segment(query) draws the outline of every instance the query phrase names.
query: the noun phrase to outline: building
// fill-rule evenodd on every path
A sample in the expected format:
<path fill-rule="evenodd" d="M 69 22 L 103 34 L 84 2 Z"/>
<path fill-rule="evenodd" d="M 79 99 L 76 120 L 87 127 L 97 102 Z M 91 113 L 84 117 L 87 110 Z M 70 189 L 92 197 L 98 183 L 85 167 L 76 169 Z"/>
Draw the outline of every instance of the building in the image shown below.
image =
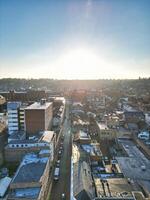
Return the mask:
<path fill-rule="evenodd" d="M 8 121 L 8 132 L 10 136 L 13 132 L 15 132 L 19 131 L 19 122 L 18 115 L 19 109 L 21 105 L 21 102 L 8 102 L 7 105 Z"/>
<path fill-rule="evenodd" d="M 22 105 L 19 109 L 18 115 L 19 127 L 20 132 L 21 131 L 25 131 L 25 109 L 27 105 Z"/>
<path fill-rule="evenodd" d="M 80 130 L 76 135 L 75 134 L 74 141 L 75 141 L 81 144 L 90 144 L 91 142 L 91 138 L 89 134 Z"/>
<path fill-rule="evenodd" d="M 71 177 L 71 199 L 81 200 L 83 199 L 88 200 L 92 200 L 95 196 L 95 189 L 93 184 L 93 180 L 92 179 L 90 166 L 89 162 L 88 162 L 81 158 L 80 153 L 81 153 L 79 147 L 75 145 L 73 145 L 72 152 L 72 160 Z"/>
<path fill-rule="evenodd" d="M 92 143 L 90 144 L 86 145 L 88 144 L 82 145 L 81 146 L 84 151 L 85 151 L 89 154 L 91 162 L 92 161 L 101 161 L 102 159 L 102 152 L 101 152 L 99 143 Z"/>
<path fill-rule="evenodd" d="M 16 91 L 12 90 L 13 91 L 7 91 L 9 92 L 6 91 L 0 92 L 0 96 L 1 94 L 4 98 L 5 96 L 6 101 L 14 101 L 29 102 L 29 101 L 31 102 L 38 101 L 43 98 L 47 98 L 47 94 L 48 95 L 44 90 L 35 90 L 19 91 L 20 92 Z"/>
<path fill-rule="evenodd" d="M 6 162 L 13 163 L 17 162 L 17 163 L 21 161 L 24 156 L 28 153 L 34 152 L 32 153 L 38 153 L 42 150 L 49 150 L 47 152 L 49 151 L 49 154 L 50 160 L 53 160 L 54 156 L 54 151 L 56 143 L 56 134 L 52 131 L 46 131 L 41 134 L 37 135 L 31 139 L 13 140 L 11 140 L 7 146 L 5 148 L 5 158 Z"/>
<path fill-rule="evenodd" d="M 7 138 L 6 131 L 6 124 L 0 122 L 0 167 L 3 163 L 4 159 L 4 146 L 6 142 Z"/>
<path fill-rule="evenodd" d="M 25 128 L 28 135 L 34 135 L 40 132 L 41 131 L 50 130 L 51 128 L 52 122 L 53 110 L 53 106 L 52 102 L 47 102 L 44 100 L 39 101 L 41 102 L 36 102 L 32 104 L 25 109 Z"/>
<path fill-rule="evenodd" d="M 128 183 L 127 179 L 123 178 L 110 178 L 106 179 L 94 178 L 94 182 L 96 187 L 97 198 L 96 196 L 95 200 L 106 200 L 104 199 L 111 200 L 116 200 L 114 199 L 123 200 L 135 200 L 135 199 L 132 193 L 132 186 Z"/>
<path fill-rule="evenodd" d="M 42 157 L 42 158 L 37 154 L 27 154 L 24 158 L 14 176 L 10 185 L 9 195 L 8 196 L 8 200 L 30 200 L 46 200 L 49 184 L 48 185 L 49 180 L 50 166 L 51 163 L 48 157 Z"/>
<path fill-rule="evenodd" d="M 137 123 L 143 121 L 145 121 L 145 116 L 143 112 L 141 111 L 125 111 L 124 114 L 124 118 L 127 123 Z"/>
<path fill-rule="evenodd" d="M 125 129 L 120 127 L 118 128 L 119 127 L 115 128 L 109 128 L 106 123 L 100 123 L 96 122 L 96 125 L 98 133 L 100 139 L 106 139 L 110 140 L 118 138 L 129 137 L 131 137 L 131 132 Z"/>
<path fill-rule="evenodd" d="M 6 101 L 5 96 L 4 98 L 1 94 L 0 97 L 0 112 L 3 112 L 4 108 L 4 105 Z"/>
<path fill-rule="evenodd" d="M 6 192 L 7 191 L 11 181 L 11 178 L 9 177 L 3 177 L 5 178 L 0 178 L 0 199 L 4 197 Z"/>

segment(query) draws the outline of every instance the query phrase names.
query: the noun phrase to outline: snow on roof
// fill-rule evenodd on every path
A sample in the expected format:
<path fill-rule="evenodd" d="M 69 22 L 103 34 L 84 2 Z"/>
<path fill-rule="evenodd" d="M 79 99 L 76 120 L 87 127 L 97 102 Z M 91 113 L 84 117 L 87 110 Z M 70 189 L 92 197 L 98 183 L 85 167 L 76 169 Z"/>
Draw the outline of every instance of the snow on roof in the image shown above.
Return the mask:
<path fill-rule="evenodd" d="M 39 155 L 44 154 L 50 154 L 50 150 L 48 149 L 42 149 L 39 153 Z"/>
<path fill-rule="evenodd" d="M 30 197 L 34 198 L 37 197 L 40 191 L 40 187 L 36 187 L 38 188 L 21 188 L 15 189 L 15 197 Z"/>
<path fill-rule="evenodd" d="M 82 147 L 87 153 L 91 153 L 89 152 L 93 151 L 93 149 L 91 145 L 82 145 Z"/>
<path fill-rule="evenodd" d="M 13 176 L 12 184 L 15 183 L 20 183 L 27 182 L 25 183 L 32 182 L 36 182 L 40 180 L 41 176 L 42 176 L 44 171 L 49 158 L 48 157 L 44 157 L 40 158 L 37 154 L 33 154 L 32 153 L 25 155 L 25 156 L 18 169 L 14 177 Z"/>
<path fill-rule="evenodd" d="M 52 106 L 52 102 L 46 102 L 46 103 L 41 105 L 39 102 L 36 102 L 25 108 L 25 110 L 28 110 L 34 109 L 38 110 L 36 109 L 41 110 L 42 109 L 43 110 L 47 109 L 51 104 Z"/>
<path fill-rule="evenodd" d="M 32 163 L 38 163 L 39 162 L 43 163 L 47 163 L 48 159 L 48 157 L 40 158 L 35 154 L 31 154 L 33 153 L 29 154 L 25 155 L 25 156 L 21 164 L 22 165 L 26 165 Z"/>
<path fill-rule="evenodd" d="M 5 194 L 7 190 L 12 179 L 8 177 L 7 177 L 0 179 L 0 197 L 3 197 Z"/>

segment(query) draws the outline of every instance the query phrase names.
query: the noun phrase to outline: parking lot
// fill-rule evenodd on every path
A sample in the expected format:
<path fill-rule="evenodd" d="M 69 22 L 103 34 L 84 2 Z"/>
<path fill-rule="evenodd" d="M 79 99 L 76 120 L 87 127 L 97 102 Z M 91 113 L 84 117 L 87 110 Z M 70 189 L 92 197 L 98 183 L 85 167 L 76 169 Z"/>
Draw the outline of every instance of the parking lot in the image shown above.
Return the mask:
<path fill-rule="evenodd" d="M 122 145 L 126 152 L 127 152 L 128 156 L 124 157 L 117 157 L 117 160 L 119 164 L 121 169 L 125 176 L 130 178 L 134 180 L 145 181 L 150 181 L 150 160 L 148 160 L 145 156 L 137 147 L 132 141 L 128 140 L 119 140 L 119 141 Z M 150 182 L 149 183 L 150 185 Z"/>

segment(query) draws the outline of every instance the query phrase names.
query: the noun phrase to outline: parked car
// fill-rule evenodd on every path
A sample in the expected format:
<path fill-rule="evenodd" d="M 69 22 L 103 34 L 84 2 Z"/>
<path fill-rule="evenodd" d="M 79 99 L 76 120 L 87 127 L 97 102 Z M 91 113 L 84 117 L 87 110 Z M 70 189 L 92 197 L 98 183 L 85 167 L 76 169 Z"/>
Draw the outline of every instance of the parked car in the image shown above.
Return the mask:
<path fill-rule="evenodd" d="M 58 167 L 56 167 L 54 173 L 54 180 L 57 181 L 59 180 L 60 172 L 60 168 Z"/>
<path fill-rule="evenodd" d="M 61 198 L 64 200 L 66 197 L 65 193 L 62 193 Z"/>

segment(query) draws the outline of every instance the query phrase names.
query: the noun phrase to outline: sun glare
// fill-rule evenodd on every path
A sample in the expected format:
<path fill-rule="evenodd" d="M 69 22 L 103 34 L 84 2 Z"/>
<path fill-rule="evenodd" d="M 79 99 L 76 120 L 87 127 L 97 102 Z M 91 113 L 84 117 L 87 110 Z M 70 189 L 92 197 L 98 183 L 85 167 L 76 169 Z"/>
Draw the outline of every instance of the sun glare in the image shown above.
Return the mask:
<path fill-rule="evenodd" d="M 64 53 L 54 64 L 55 67 L 60 67 L 58 68 L 62 70 L 61 71 L 60 73 L 65 75 L 65 78 L 78 79 L 79 79 L 98 78 L 100 70 L 101 70 L 101 73 L 104 74 L 104 70 L 103 66 L 105 65 L 104 61 L 97 55 L 92 51 L 91 51 L 88 49 L 84 49 L 78 48 L 80 49 L 71 50 L 67 52 Z"/>

